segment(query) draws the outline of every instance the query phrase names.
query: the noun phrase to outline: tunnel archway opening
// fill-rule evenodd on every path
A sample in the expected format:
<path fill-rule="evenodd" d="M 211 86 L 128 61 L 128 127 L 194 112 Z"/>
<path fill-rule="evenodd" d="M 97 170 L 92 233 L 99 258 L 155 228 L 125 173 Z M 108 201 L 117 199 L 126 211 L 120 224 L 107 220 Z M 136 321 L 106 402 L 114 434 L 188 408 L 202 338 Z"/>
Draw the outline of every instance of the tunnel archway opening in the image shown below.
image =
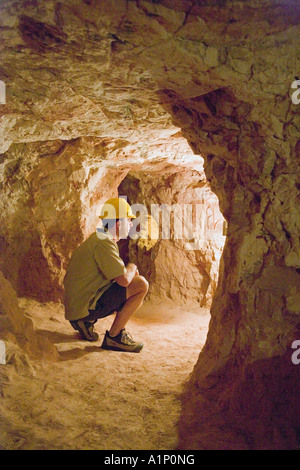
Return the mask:
<path fill-rule="evenodd" d="M 130 234 L 128 239 L 119 241 L 122 255 L 126 261 L 131 260 L 137 264 L 141 273 L 149 280 L 150 284 L 148 299 L 159 301 L 168 300 L 191 309 L 204 308 L 209 309 L 217 284 L 220 259 L 225 241 L 225 220 L 220 211 L 217 197 L 211 190 L 202 172 L 190 169 L 168 165 L 163 171 L 142 172 L 142 170 L 129 172 L 121 183 L 118 188 L 119 195 L 126 195 L 128 202 L 138 209 L 145 209 L 148 217 L 148 224 L 149 229 L 146 234 L 143 226 L 134 227 L 135 234 Z"/>

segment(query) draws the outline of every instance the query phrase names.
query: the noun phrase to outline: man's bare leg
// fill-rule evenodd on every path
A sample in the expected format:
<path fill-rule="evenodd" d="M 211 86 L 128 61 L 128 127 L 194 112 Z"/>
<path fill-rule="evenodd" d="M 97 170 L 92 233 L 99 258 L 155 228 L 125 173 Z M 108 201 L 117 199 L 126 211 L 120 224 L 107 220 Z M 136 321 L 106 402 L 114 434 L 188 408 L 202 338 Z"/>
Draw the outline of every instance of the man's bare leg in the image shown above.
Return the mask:
<path fill-rule="evenodd" d="M 122 309 L 117 313 L 113 323 L 108 334 L 112 337 L 117 336 L 120 332 L 125 326 L 131 317 L 141 306 L 146 295 L 148 291 L 149 285 L 147 281 L 143 276 L 138 275 L 133 278 L 131 282 L 126 289 L 126 297 L 127 299 Z"/>

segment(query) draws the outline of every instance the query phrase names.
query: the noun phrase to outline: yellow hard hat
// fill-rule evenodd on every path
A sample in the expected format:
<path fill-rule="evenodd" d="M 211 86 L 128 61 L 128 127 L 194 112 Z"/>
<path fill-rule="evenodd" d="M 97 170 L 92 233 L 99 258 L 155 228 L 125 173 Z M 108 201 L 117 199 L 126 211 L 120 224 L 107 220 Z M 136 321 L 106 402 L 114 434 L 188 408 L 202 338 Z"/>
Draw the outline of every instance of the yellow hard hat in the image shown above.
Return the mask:
<path fill-rule="evenodd" d="M 133 219 L 137 217 L 133 214 L 130 206 L 124 198 L 111 198 L 105 202 L 101 209 L 101 213 L 99 218 L 104 219 L 118 219 L 129 218 Z"/>

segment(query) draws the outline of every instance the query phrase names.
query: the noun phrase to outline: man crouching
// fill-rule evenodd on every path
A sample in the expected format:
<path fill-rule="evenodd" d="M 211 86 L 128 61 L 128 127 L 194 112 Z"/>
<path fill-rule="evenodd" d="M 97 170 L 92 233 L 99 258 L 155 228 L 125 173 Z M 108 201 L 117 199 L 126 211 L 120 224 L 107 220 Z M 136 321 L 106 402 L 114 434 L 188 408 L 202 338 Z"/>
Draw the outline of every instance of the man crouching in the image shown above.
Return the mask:
<path fill-rule="evenodd" d="M 144 344 L 133 341 L 130 334 L 124 328 L 131 317 L 141 306 L 147 293 L 149 285 L 146 279 L 140 275 L 135 264 L 130 263 L 126 266 L 120 257 L 117 242 L 123 238 L 127 238 L 134 216 L 128 203 L 124 198 L 111 198 L 103 205 L 100 217 L 103 223 L 103 228 L 96 231 L 77 248 L 70 260 L 64 280 L 64 294 L 65 316 L 75 330 L 79 331 L 82 338 L 89 341 L 95 341 L 100 337 L 94 330 L 94 325 L 99 319 L 115 313 L 116 315 L 110 329 L 106 332 L 101 348 L 110 350 L 133 352 L 140 352 Z"/>

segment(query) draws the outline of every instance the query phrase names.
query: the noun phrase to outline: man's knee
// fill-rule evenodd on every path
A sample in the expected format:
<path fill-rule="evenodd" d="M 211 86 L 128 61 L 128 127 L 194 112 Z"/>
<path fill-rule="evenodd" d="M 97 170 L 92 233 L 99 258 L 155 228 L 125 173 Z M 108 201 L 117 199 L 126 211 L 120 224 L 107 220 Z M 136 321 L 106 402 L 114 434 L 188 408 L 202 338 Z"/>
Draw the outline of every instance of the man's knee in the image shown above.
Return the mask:
<path fill-rule="evenodd" d="M 143 293 L 145 296 L 148 291 L 149 287 L 149 284 L 145 277 L 140 275 L 136 275 L 132 280 L 130 284 L 127 289 L 128 291 L 129 296 L 135 295 L 135 294 L 139 293 Z"/>
<path fill-rule="evenodd" d="M 141 278 L 140 279 L 141 291 L 145 293 L 147 293 L 149 288 L 149 284 L 145 277 L 143 276 L 138 275 L 137 277 Z"/>

